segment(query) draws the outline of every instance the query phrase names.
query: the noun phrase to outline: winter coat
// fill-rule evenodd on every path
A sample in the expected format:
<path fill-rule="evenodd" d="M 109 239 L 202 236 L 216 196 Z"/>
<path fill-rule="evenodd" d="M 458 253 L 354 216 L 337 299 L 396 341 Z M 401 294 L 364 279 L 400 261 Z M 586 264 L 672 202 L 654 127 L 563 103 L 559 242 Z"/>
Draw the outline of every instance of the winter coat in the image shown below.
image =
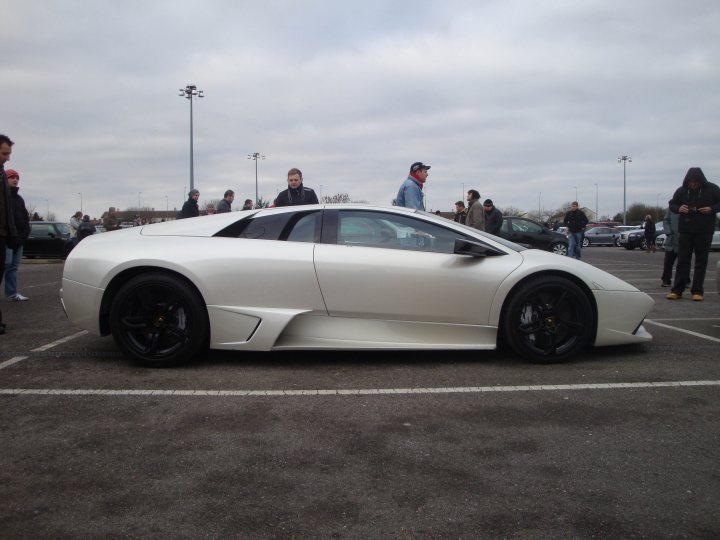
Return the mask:
<path fill-rule="evenodd" d="M 699 234 L 713 233 L 715 225 L 716 215 L 720 210 L 720 188 L 707 180 L 700 168 L 695 167 L 689 169 L 681 187 L 677 189 L 669 203 L 669 210 L 679 214 L 679 222 L 678 229 L 680 233 Z M 700 184 L 699 188 L 694 190 L 689 188 L 689 182 L 691 178 L 699 180 Z M 691 211 L 687 214 L 679 213 L 682 205 L 687 205 Z M 713 210 L 709 213 L 701 213 L 696 210 L 703 207 L 709 207 Z"/>
<path fill-rule="evenodd" d="M 179 219 L 197 217 L 199 216 L 199 207 L 197 201 L 191 197 L 183 204 L 179 218 Z"/>
<path fill-rule="evenodd" d="M 305 187 L 301 182 L 297 188 L 289 188 L 279 193 L 276 199 L 275 206 L 277 207 L 303 205 L 320 204 L 317 196 L 313 189 Z"/>
<path fill-rule="evenodd" d="M 231 203 L 226 200 L 227 199 L 221 199 L 216 208 L 216 214 L 232 212 L 231 211 Z"/>
<path fill-rule="evenodd" d="M 667 210 L 663 222 L 664 226 L 663 230 L 666 238 L 663 247 L 665 251 L 671 251 L 678 252 L 678 230 L 679 214 Z"/>
<path fill-rule="evenodd" d="M 23 245 L 30 233 L 30 217 L 23 199 L 19 194 L 19 187 L 12 187 L 11 185 L 10 189 L 12 205 L 11 203 L 14 223 L 18 240 L 18 245 Z"/>
<path fill-rule="evenodd" d="M 502 212 L 494 206 L 490 212 L 485 212 L 485 231 L 489 233 L 489 234 L 498 235 L 502 227 L 503 219 Z"/>
<path fill-rule="evenodd" d="M 587 216 L 580 209 L 573 211 L 568 211 L 565 216 L 563 221 L 564 225 L 568 227 L 569 232 L 576 233 L 583 232 L 588 222 Z"/>
<path fill-rule="evenodd" d="M 480 199 L 469 201 L 469 205 L 467 213 L 466 225 L 483 231 L 485 227 L 485 215 L 483 207 L 479 200 Z"/>

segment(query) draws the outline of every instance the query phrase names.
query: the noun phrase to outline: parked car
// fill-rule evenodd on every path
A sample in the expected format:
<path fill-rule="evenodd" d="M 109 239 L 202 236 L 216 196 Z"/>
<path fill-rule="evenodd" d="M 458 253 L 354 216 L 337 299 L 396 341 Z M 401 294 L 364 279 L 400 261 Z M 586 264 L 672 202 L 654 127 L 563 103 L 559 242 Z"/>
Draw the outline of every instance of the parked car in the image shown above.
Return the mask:
<path fill-rule="evenodd" d="M 523 358 L 542 363 L 569 360 L 589 346 L 642 343 L 653 339 L 641 324 L 654 304 L 650 295 L 600 269 L 570 258 L 524 247 L 434 215 L 405 208 L 347 204 L 296 206 L 219 214 L 137 227 L 86 237 L 70 254 L 64 265 L 61 300 L 71 322 L 98 335 L 112 334 L 117 346 L 128 356 L 151 367 L 187 362 L 208 348 L 255 351 L 330 349 L 395 350 L 491 350 L 504 342 Z"/>
<path fill-rule="evenodd" d="M 564 226 L 560 226 L 554 231 L 561 234 L 562 234 L 567 237 L 569 232 L 569 231 L 568 227 Z"/>
<path fill-rule="evenodd" d="M 568 243 L 567 237 L 563 234 L 554 231 L 542 224 L 530 219 L 522 217 L 504 216 L 503 222 L 499 236 L 506 239 L 526 247 L 540 249 L 563 255 L 567 255 Z"/>
<path fill-rule="evenodd" d="M 626 249 L 631 250 L 638 248 L 643 250 L 647 248 L 645 237 L 644 230 L 639 228 L 624 231 L 622 232 L 618 241 L 618 246 L 623 247 Z"/>
<path fill-rule="evenodd" d="M 71 230 L 69 224 L 65 222 L 37 221 L 31 221 L 30 224 L 31 229 L 30 234 L 24 245 L 23 252 L 23 257 L 34 258 L 65 258 L 72 249 L 71 238 Z"/>
<path fill-rule="evenodd" d="M 582 246 L 587 247 L 593 245 L 602 245 L 617 246 L 621 232 L 619 229 L 610 227 L 594 227 L 586 230 L 583 237 Z"/>

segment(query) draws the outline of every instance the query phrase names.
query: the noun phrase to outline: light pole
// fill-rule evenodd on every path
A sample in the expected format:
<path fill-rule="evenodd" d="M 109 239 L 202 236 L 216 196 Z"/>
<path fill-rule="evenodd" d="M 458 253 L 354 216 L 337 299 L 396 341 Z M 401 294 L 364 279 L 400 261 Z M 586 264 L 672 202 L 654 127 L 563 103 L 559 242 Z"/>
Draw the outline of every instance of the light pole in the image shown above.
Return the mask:
<path fill-rule="evenodd" d="M 577 186 L 574 186 L 575 192 L 575 199 L 573 200 L 578 201 L 578 190 Z"/>
<path fill-rule="evenodd" d="M 82 192 L 78 192 L 78 193 L 80 197 L 80 212 L 83 213 L 83 203 Z"/>
<path fill-rule="evenodd" d="M 539 192 L 538 203 L 538 218 L 540 218 L 541 214 L 541 198 L 542 192 Z"/>
<path fill-rule="evenodd" d="M 143 192 L 138 192 L 138 210 L 140 210 L 141 206 L 141 193 Z"/>
<path fill-rule="evenodd" d="M 466 184 L 462 183 L 462 192 L 460 200 L 463 201 L 465 201 L 466 198 L 465 185 Z"/>
<path fill-rule="evenodd" d="M 257 165 L 258 159 L 265 159 L 265 156 L 257 152 L 255 152 L 249 155 L 248 154 L 248 159 L 251 159 L 255 161 L 255 206 L 257 207 L 259 199 L 258 198 L 258 170 Z"/>
<path fill-rule="evenodd" d="M 196 85 L 188 85 L 183 89 L 179 89 L 179 96 L 188 99 L 190 104 L 190 190 L 194 189 L 194 175 L 193 152 L 193 97 L 204 98 L 203 90 L 198 90 Z"/>
<path fill-rule="evenodd" d="M 50 212 L 49 207 L 49 200 L 47 199 L 45 199 L 47 207 L 46 220 L 49 221 L 50 221 L 50 217 L 49 216 Z"/>
<path fill-rule="evenodd" d="M 166 201 L 166 212 L 170 211 L 169 210 L 169 204 L 168 197 L 169 196 L 165 195 Z"/>
<path fill-rule="evenodd" d="M 627 225 L 626 220 L 626 162 L 632 162 L 632 157 L 625 155 L 621 155 L 623 156 L 618 157 L 618 163 L 623 162 L 623 225 Z"/>
<path fill-rule="evenodd" d="M 595 219 L 597 220 L 599 219 L 598 204 L 598 183 L 595 183 L 596 191 L 595 211 Z"/>

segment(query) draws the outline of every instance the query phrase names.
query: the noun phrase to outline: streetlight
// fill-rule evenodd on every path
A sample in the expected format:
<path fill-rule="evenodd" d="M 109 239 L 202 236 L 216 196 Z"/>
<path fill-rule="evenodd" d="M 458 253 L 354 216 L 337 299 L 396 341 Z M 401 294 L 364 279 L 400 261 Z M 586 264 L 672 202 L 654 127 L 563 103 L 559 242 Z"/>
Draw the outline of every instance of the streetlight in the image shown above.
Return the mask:
<path fill-rule="evenodd" d="M 597 220 L 599 219 L 598 206 L 598 183 L 595 183 L 596 191 L 595 211 L 595 219 Z"/>
<path fill-rule="evenodd" d="M 632 157 L 625 155 L 621 155 L 623 156 L 618 157 L 618 163 L 623 162 L 623 225 L 627 225 L 626 220 L 626 162 L 632 162 Z"/>
<path fill-rule="evenodd" d="M 577 186 L 574 186 L 575 192 L 575 199 L 573 200 L 577 201 L 578 199 L 578 190 Z"/>
<path fill-rule="evenodd" d="M 140 210 L 141 206 L 141 193 L 143 192 L 138 192 L 138 210 Z"/>
<path fill-rule="evenodd" d="M 45 199 L 47 207 L 46 220 L 49 221 L 50 221 L 50 216 L 49 218 L 50 213 L 49 206 L 49 200 L 47 199 Z"/>
<path fill-rule="evenodd" d="M 183 89 L 179 89 L 179 96 L 188 99 L 190 103 L 190 190 L 194 189 L 194 176 L 193 153 L 193 107 L 192 105 L 194 96 L 200 98 L 204 98 L 203 90 L 198 90 L 196 85 L 188 85 Z"/>
<path fill-rule="evenodd" d="M 248 155 L 248 159 L 251 159 L 255 161 L 255 206 L 257 206 L 259 201 L 258 196 L 258 170 L 257 165 L 258 159 L 265 159 L 265 156 L 257 152 L 253 152 L 255 153 Z"/>
<path fill-rule="evenodd" d="M 166 201 L 166 212 L 170 211 L 169 210 L 169 206 L 168 195 L 165 195 Z"/>
<path fill-rule="evenodd" d="M 538 203 L 538 218 L 542 217 L 541 216 L 541 198 L 542 192 L 539 192 Z"/>
<path fill-rule="evenodd" d="M 78 193 L 80 197 L 80 212 L 83 213 L 83 203 L 82 192 L 78 192 Z"/>

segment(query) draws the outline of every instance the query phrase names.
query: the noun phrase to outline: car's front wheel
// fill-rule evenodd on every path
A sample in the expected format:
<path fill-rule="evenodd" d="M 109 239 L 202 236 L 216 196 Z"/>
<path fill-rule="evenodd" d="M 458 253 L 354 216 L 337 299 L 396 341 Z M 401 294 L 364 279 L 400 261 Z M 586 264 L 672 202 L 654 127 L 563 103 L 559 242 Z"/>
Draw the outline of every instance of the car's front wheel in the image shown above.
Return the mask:
<path fill-rule="evenodd" d="M 541 363 L 561 362 L 570 358 L 588 346 L 592 338 L 596 321 L 594 310 L 587 296 L 578 285 L 566 278 L 555 276 L 540 276 L 526 282 L 513 292 L 506 305 L 503 313 L 501 333 L 506 343 L 520 355 L 534 362 Z"/>
<path fill-rule="evenodd" d="M 588 247 L 590 244 L 590 242 L 588 238 L 586 237 L 584 237 L 582 241 L 582 247 Z"/>
<path fill-rule="evenodd" d="M 129 281 L 119 290 L 112 303 L 110 313 L 110 326 L 113 337 L 118 346 L 125 354 L 143 364 L 152 367 L 166 367 L 186 362 L 207 346 L 209 324 L 205 305 L 199 295 L 185 282 L 176 276 L 158 273 L 150 273 L 137 276 Z"/>
<path fill-rule="evenodd" d="M 559 242 L 554 244 L 551 247 L 551 251 L 556 254 L 566 256 L 568 251 L 568 247 L 566 243 Z"/>

